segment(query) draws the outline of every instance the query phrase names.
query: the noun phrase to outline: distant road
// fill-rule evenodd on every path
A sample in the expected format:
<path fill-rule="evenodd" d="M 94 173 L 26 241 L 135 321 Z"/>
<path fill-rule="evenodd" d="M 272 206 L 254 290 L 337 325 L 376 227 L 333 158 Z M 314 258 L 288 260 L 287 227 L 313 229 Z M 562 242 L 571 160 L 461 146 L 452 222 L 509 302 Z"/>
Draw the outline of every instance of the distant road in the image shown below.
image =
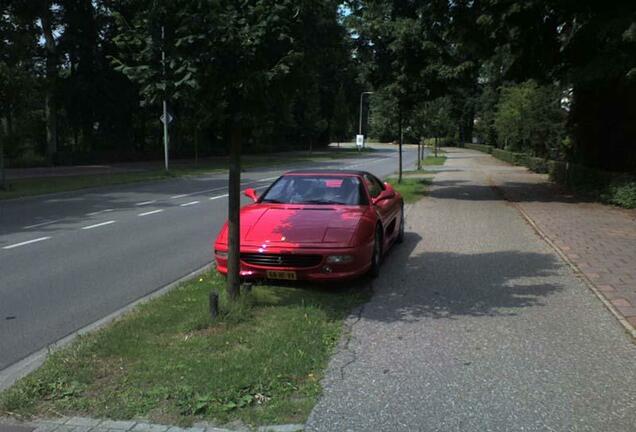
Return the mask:
<path fill-rule="evenodd" d="M 227 215 L 227 175 L 216 174 L 151 183 L 117 186 L 5 201 L 0 201 L 0 371 L 34 352 L 209 263 L 212 257 L 211 244 Z M 383 146 L 378 151 L 339 161 L 285 166 L 249 170 L 242 175 L 242 185 L 260 190 L 265 188 L 284 171 L 301 167 L 344 168 L 367 170 L 382 178 L 397 170 L 397 147 Z M 404 147 L 404 166 L 411 169 L 416 161 L 415 147 Z"/>

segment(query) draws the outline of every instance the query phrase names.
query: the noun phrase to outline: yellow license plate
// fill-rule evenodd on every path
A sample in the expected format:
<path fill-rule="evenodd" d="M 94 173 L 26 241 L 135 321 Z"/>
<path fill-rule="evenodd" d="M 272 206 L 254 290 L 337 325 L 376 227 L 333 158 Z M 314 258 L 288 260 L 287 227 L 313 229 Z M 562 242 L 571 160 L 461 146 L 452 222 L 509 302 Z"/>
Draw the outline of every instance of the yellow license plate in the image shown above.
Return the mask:
<path fill-rule="evenodd" d="M 297 276 L 295 272 L 289 271 L 274 271 L 268 270 L 266 274 L 269 279 L 295 280 L 297 280 Z"/>

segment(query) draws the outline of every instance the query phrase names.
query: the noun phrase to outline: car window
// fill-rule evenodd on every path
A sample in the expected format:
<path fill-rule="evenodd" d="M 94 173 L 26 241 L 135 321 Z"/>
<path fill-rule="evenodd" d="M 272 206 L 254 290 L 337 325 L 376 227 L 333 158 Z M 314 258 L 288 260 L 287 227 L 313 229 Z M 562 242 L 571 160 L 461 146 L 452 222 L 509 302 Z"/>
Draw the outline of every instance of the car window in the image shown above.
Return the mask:
<path fill-rule="evenodd" d="M 324 176 L 302 175 L 289 175 L 279 178 L 265 194 L 261 197 L 260 202 L 269 203 L 312 204 L 325 204 L 358 205 L 366 204 L 366 199 L 362 189 L 362 185 L 359 179 L 353 176 Z"/>
<path fill-rule="evenodd" d="M 383 189 L 382 183 L 378 179 L 373 176 L 364 173 L 363 177 L 368 189 L 370 196 L 374 198 L 380 194 Z"/>

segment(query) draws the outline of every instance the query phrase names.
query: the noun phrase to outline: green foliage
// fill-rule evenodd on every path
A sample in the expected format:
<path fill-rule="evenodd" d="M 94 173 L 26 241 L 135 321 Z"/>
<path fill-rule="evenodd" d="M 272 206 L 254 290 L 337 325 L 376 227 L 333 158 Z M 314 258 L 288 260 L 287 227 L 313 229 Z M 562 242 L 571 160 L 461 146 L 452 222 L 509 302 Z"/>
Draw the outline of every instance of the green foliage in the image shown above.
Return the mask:
<path fill-rule="evenodd" d="M 184 425 L 200 420 L 223 423 L 239 419 L 251 425 L 304 422 L 320 392 L 319 380 L 341 332 L 342 321 L 352 308 L 367 299 L 367 293 L 358 290 L 333 287 L 325 289 L 272 286 L 257 286 L 237 303 L 229 301 L 223 288 L 223 280 L 214 273 L 191 281 L 165 295 L 142 306 L 112 325 L 94 334 L 83 337 L 70 346 L 51 355 L 42 368 L 23 379 L 12 388 L 0 394 L 0 413 L 9 412 L 27 415 L 44 415 L 51 413 L 125 419 L 144 417 L 151 421 Z M 211 290 L 219 291 L 221 314 L 213 323 L 208 315 L 207 298 Z"/>
<path fill-rule="evenodd" d="M 493 152 L 494 148 L 493 146 L 476 144 L 470 144 L 468 143 L 464 145 L 467 148 L 483 152 L 491 154 Z"/>
<path fill-rule="evenodd" d="M 491 154 L 496 158 L 507 162 L 516 165 L 520 165 L 525 166 L 527 163 L 528 155 L 524 153 L 514 152 L 494 148 Z"/>
<path fill-rule="evenodd" d="M 525 166 L 536 173 L 548 173 L 551 180 L 565 186 L 573 191 L 604 202 L 627 208 L 636 208 L 636 179 L 632 176 L 602 171 L 580 165 L 534 157 L 527 154 L 512 152 L 481 145 L 467 144 L 467 148 L 490 153 L 495 157 L 511 164 Z"/>
<path fill-rule="evenodd" d="M 422 174 L 429 174 L 425 171 L 421 171 L 417 173 L 411 172 L 404 172 L 405 175 L 400 183 L 398 183 L 397 178 L 392 177 L 387 179 L 402 196 L 406 203 L 412 203 L 417 201 L 426 196 L 428 188 L 432 183 L 431 177 L 426 176 L 422 176 Z"/>
<path fill-rule="evenodd" d="M 518 85 L 510 85 L 502 87 L 500 98 L 495 115 L 494 126 L 497 133 L 500 146 L 512 151 L 525 152 L 538 156 L 550 156 L 554 158 L 562 153 L 560 146 L 563 139 L 564 129 L 565 113 L 560 106 L 561 92 L 554 86 L 540 86 L 535 82 L 531 80 Z"/>
<path fill-rule="evenodd" d="M 170 150 L 173 157 L 200 155 L 226 154 L 229 118 L 241 111 L 245 151 L 268 151 L 307 147 L 310 140 L 317 146 L 328 144 L 332 134 L 351 137 L 351 115 L 355 110 L 359 88 L 355 81 L 357 72 L 351 54 L 351 41 L 344 27 L 336 1 L 305 2 L 258 0 L 239 2 L 218 0 L 159 2 L 151 0 L 102 1 L 65 1 L 48 1 L 54 33 L 57 64 L 55 93 L 57 104 L 58 155 L 51 157 L 55 163 L 85 163 L 156 158 L 161 156 L 161 100 L 167 96 L 169 109 L 175 120 L 170 126 Z M 0 129 L 11 129 L 3 132 L 6 157 L 14 161 L 27 152 L 43 155 L 46 138 L 43 105 L 46 85 L 42 71 L 47 58 L 41 46 L 43 35 L 39 20 L 45 2 L 14 1 L 9 3 L 0 16 Z M 333 103 L 338 92 L 339 104 Z"/>
<path fill-rule="evenodd" d="M 370 96 L 369 102 L 369 128 L 368 135 L 381 142 L 391 142 L 398 139 L 399 131 L 398 107 L 398 103 L 397 99 L 393 97 L 387 89 L 383 89 Z"/>
<path fill-rule="evenodd" d="M 632 180 L 630 181 L 625 181 L 617 182 L 611 185 L 610 186 L 606 194 L 604 194 L 604 199 L 610 203 L 621 207 L 633 209 L 636 208 L 636 180 Z"/>

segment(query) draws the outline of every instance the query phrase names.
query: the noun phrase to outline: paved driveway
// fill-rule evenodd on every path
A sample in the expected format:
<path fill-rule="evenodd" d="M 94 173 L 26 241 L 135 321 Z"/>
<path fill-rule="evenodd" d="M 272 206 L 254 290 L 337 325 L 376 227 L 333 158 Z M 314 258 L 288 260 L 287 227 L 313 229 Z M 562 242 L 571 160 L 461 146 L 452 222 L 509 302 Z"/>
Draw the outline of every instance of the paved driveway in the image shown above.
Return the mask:
<path fill-rule="evenodd" d="M 636 424 L 636 347 L 621 326 L 593 294 L 502 197 L 489 187 L 489 169 L 475 153 L 456 150 L 448 154 L 449 160 L 436 177 L 430 197 L 417 203 L 408 210 L 408 232 L 405 243 L 394 250 L 385 262 L 382 275 L 373 283 L 375 294 L 372 300 L 347 321 L 350 331 L 331 362 L 324 381 L 324 394 L 308 420 L 307 431 L 633 431 Z"/>

